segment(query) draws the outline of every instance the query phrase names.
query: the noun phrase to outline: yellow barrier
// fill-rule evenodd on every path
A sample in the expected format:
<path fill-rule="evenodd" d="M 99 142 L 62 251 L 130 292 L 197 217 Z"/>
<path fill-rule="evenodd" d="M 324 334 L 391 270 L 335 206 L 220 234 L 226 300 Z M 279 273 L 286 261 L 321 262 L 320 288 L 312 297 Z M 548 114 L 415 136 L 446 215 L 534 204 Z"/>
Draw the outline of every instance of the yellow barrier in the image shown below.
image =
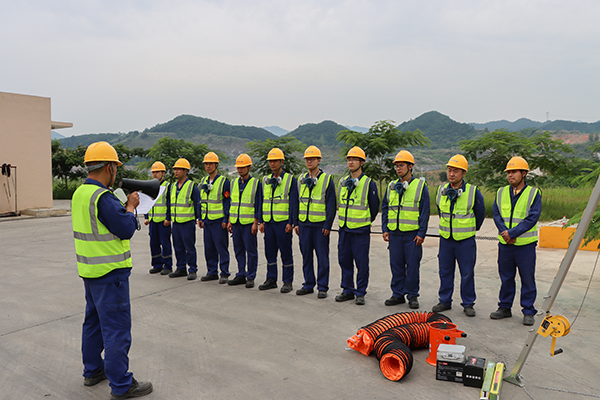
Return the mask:
<path fill-rule="evenodd" d="M 539 237 L 539 247 L 552 248 L 558 248 L 567 249 L 571 238 L 575 232 L 575 228 L 566 228 L 550 226 L 544 226 L 540 228 Z M 585 246 L 580 245 L 579 250 L 598 251 L 599 240 L 593 240 Z"/>

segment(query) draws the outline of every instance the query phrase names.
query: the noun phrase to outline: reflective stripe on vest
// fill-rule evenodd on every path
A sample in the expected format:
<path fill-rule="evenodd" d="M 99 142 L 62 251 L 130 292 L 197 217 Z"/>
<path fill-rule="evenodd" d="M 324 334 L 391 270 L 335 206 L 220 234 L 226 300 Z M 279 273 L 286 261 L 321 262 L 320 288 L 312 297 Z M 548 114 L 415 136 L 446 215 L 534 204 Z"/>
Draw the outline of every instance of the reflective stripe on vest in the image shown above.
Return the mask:
<path fill-rule="evenodd" d="M 473 208 L 475 201 L 476 188 L 474 185 L 466 184 L 465 189 L 461 196 L 456 198 L 452 214 L 450 213 L 451 203 L 447 196 L 441 194 L 443 188 L 449 188 L 450 184 L 439 186 L 436 200 L 436 204 L 440 211 L 439 230 L 439 235 L 448 240 L 452 234 L 453 239 L 460 241 L 475 236 L 476 232 L 476 221 Z"/>
<path fill-rule="evenodd" d="M 72 200 L 72 220 L 78 269 L 79 275 L 84 278 L 96 278 L 101 277 L 116 269 L 132 267 L 130 247 L 130 241 L 121 239 L 110 232 L 98 218 L 98 200 L 103 193 L 108 192 L 113 195 L 109 190 L 92 184 L 84 184 L 75 191 Z"/>
<path fill-rule="evenodd" d="M 240 196 L 240 177 L 233 182 L 231 194 L 230 221 L 233 225 L 238 222 L 243 225 L 247 225 L 253 223 L 255 218 L 255 201 L 258 184 L 258 179 L 251 177 L 246 184 Z"/>
<path fill-rule="evenodd" d="M 224 219 L 224 208 L 223 203 L 225 198 L 223 192 L 224 183 L 226 179 L 224 176 L 220 175 L 213 183 L 213 187 L 208 194 L 202 189 L 202 184 L 209 184 L 210 177 L 207 177 L 198 185 L 200 190 L 201 218 L 203 219 L 207 218 L 210 220 Z"/>
<path fill-rule="evenodd" d="M 538 189 L 530 186 L 525 187 L 517 200 L 513 211 L 510 193 L 510 186 L 505 186 L 498 190 L 496 198 L 496 203 L 506 227 L 510 229 L 516 226 L 521 222 L 529 215 L 530 209 L 536 196 L 539 191 Z M 538 239 L 538 230 L 537 223 L 529 230 L 516 238 L 515 245 L 520 246 L 536 242 Z M 498 234 L 498 239 L 503 245 L 507 242 Z"/>
<path fill-rule="evenodd" d="M 388 188 L 387 194 L 388 206 L 388 222 L 387 226 L 390 231 L 413 231 L 419 229 L 418 219 L 419 217 L 419 207 L 424 185 L 424 181 L 420 179 L 414 179 L 409 183 L 408 188 L 404 190 L 401 201 L 399 194 L 394 188 L 399 179 L 391 182 Z"/>
<path fill-rule="evenodd" d="M 188 179 L 177 193 L 177 181 L 171 187 L 170 201 L 172 222 L 181 223 L 195 220 L 195 209 L 191 197 L 192 190 L 194 185 L 192 181 Z"/>
<path fill-rule="evenodd" d="M 272 218 L 274 222 L 280 222 L 289 220 L 289 194 L 291 187 L 292 178 L 291 174 L 286 173 L 283 178 L 281 183 L 276 188 L 274 192 L 271 185 L 263 183 L 264 198 L 263 207 L 263 222 L 270 222 Z M 273 177 L 272 173 L 269 178 Z"/>
<path fill-rule="evenodd" d="M 323 172 L 319 176 L 316 184 L 310 191 L 306 184 L 299 184 L 299 220 L 303 222 L 307 220 L 314 223 L 318 222 L 322 222 L 326 220 L 326 190 L 332 176 Z M 305 178 L 309 176 L 307 172 L 303 177 Z"/>
<path fill-rule="evenodd" d="M 348 187 L 342 186 L 342 182 L 346 180 L 348 176 L 341 179 L 339 183 L 339 226 L 342 227 L 346 226 L 350 229 L 356 229 L 362 227 L 371 225 L 371 215 L 368 206 L 368 193 L 371 179 L 364 174 L 359 181 L 358 185 L 349 196 L 348 191 Z"/>
<path fill-rule="evenodd" d="M 164 193 L 159 197 L 154 205 L 149 212 L 149 220 L 152 222 L 159 223 L 165 221 L 167 212 L 167 196 L 169 183 L 166 181 L 164 181 L 160 184 L 166 188 Z"/>

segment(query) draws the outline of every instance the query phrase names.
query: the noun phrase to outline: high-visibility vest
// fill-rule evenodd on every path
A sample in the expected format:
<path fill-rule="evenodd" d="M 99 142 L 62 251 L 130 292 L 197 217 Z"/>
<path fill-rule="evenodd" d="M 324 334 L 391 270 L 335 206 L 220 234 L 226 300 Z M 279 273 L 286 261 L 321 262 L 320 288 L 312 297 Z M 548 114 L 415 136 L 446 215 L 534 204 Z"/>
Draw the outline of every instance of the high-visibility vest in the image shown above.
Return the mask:
<path fill-rule="evenodd" d="M 530 186 L 525 187 L 517 200 L 513 210 L 510 195 L 511 186 L 505 186 L 498 190 L 496 198 L 496 203 L 506 227 L 510 229 L 514 227 L 524 220 L 529 214 L 533 202 L 539 191 L 538 189 Z M 520 246 L 532 243 L 537 242 L 538 238 L 537 220 L 536 224 L 529 230 L 516 238 L 515 245 Z M 498 239 L 503 245 L 507 242 L 498 234 Z"/>
<path fill-rule="evenodd" d="M 208 218 L 208 220 L 216 220 L 224 218 L 224 209 L 223 202 L 225 198 L 223 191 L 224 184 L 226 180 L 225 176 L 219 175 L 212 184 L 212 188 L 207 194 L 202 188 L 203 184 L 209 184 L 210 178 L 209 176 L 202 180 L 200 184 L 198 185 L 200 190 L 201 218 L 203 219 Z"/>
<path fill-rule="evenodd" d="M 395 189 L 395 185 L 400 179 L 390 182 L 387 192 L 388 210 L 388 221 L 387 226 L 390 231 L 413 231 L 419 229 L 418 219 L 419 217 L 419 206 L 425 181 L 420 179 L 414 179 L 408 184 L 408 188 L 403 191 L 403 195 L 401 200 L 398 193 Z"/>
<path fill-rule="evenodd" d="M 243 225 L 247 225 L 253 223 L 255 218 L 255 201 L 257 188 L 259 183 L 257 178 L 251 177 L 246 184 L 240 196 L 240 182 L 241 178 L 237 179 L 233 182 L 231 193 L 231 203 L 229 215 L 231 224 L 234 224 L 238 222 Z"/>
<path fill-rule="evenodd" d="M 318 177 L 316 185 L 310 191 L 306 184 L 299 181 L 299 219 L 302 223 L 307 221 L 314 223 L 326 221 L 326 191 L 332 176 L 323 172 Z M 302 178 L 307 178 L 309 174 L 305 173 Z"/>
<path fill-rule="evenodd" d="M 99 278 L 116 269 L 132 267 L 130 247 L 130 241 L 121 239 L 112 233 L 108 229 L 98 218 L 98 200 L 103 193 L 108 192 L 110 196 L 115 196 L 110 190 L 91 184 L 84 184 L 77 189 L 72 198 L 72 221 L 78 269 L 79 275 L 83 278 Z"/>
<path fill-rule="evenodd" d="M 473 208 L 475 203 L 476 187 L 467 183 L 464 191 L 461 196 L 456 198 L 452 214 L 450 211 L 451 207 L 451 203 L 449 199 L 446 195 L 442 195 L 442 190 L 450 188 L 452 184 L 443 185 L 438 188 L 436 203 L 440 211 L 439 230 L 439 235 L 448 240 L 452 234 L 453 239 L 459 241 L 475 236 L 476 232 L 476 220 Z"/>
<path fill-rule="evenodd" d="M 359 181 L 357 187 L 355 187 L 349 196 L 347 186 L 342 186 L 342 182 L 346 180 L 348 176 L 342 178 L 339 183 L 339 226 L 342 227 L 346 226 L 350 229 L 355 229 L 371 225 L 371 216 L 368 204 L 368 193 L 371 179 L 364 174 Z"/>
<path fill-rule="evenodd" d="M 289 220 L 289 195 L 291 186 L 292 178 L 291 174 L 287 173 L 283 176 L 282 181 L 273 192 L 272 184 L 263 182 L 264 199 L 263 204 L 263 221 L 268 222 L 272 221 L 279 222 Z M 273 177 L 272 173 L 269 178 Z"/>
<path fill-rule="evenodd" d="M 166 181 L 164 181 L 160 184 L 166 188 L 164 193 L 159 197 L 154 205 L 151 209 L 149 213 L 149 220 L 152 222 L 159 223 L 165 221 L 167 213 L 167 196 L 169 183 Z"/>
<path fill-rule="evenodd" d="M 192 181 L 188 179 L 182 186 L 177 194 L 177 182 L 172 184 L 170 190 L 170 197 L 171 217 L 173 222 L 182 223 L 195 220 L 195 210 L 193 202 L 191 198 L 192 190 L 194 185 Z"/>

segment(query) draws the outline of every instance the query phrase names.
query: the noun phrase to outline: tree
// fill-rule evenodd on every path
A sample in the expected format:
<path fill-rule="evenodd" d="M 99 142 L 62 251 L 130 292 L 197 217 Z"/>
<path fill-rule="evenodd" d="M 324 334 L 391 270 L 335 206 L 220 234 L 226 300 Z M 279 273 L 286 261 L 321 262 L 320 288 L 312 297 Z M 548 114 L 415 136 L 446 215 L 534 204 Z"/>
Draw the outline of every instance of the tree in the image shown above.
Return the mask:
<path fill-rule="evenodd" d="M 337 141 L 341 142 L 345 144 L 341 152 L 341 157 L 345 158 L 348 150 L 355 146 L 359 147 L 364 150 L 368 161 L 363 166 L 364 173 L 371 178 L 379 182 L 380 190 L 381 191 L 384 180 L 391 180 L 396 178 L 393 160 L 390 156 L 394 156 L 398 150 L 411 146 L 430 146 L 431 142 L 419 129 L 412 131 L 401 131 L 395 126 L 395 122 L 390 120 L 385 120 L 381 121 L 377 121 L 365 134 L 350 130 L 340 131 L 337 135 Z"/>
<path fill-rule="evenodd" d="M 117 175 L 115 181 L 116 186 L 123 178 L 144 180 L 148 177 L 147 173 L 142 172 L 125 165 L 131 161 L 135 157 L 139 157 L 146 158 L 148 151 L 140 147 L 131 149 L 121 143 L 113 145 L 113 146 L 117 152 L 119 160 L 124 165 L 117 167 Z"/>
<path fill-rule="evenodd" d="M 265 176 L 272 173 L 267 160 L 268 153 L 271 149 L 276 147 L 283 151 L 285 157 L 284 170 L 293 175 L 298 175 L 302 172 L 304 165 L 301 158 L 296 154 L 303 153 L 305 146 L 294 137 L 285 136 L 275 139 L 269 139 L 262 141 L 257 140 L 246 143 L 246 147 L 248 148 L 248 152 L 252 159 L 253 164 L 252 168 L 254 172 L 260 176 Z"/>
<path fill-rule="evenodd" d="M 51 144 L 52 158 L 52 172 L 53 176 L 63 181 L 65 190 L 69 191 L 69 180 L 72 180 L 86 176 L 83 160 L 86 149 L 80 145 L 76 149 L 68 148 L 62 148 L 61 143 L 58 139 L 54 139 Z"/>

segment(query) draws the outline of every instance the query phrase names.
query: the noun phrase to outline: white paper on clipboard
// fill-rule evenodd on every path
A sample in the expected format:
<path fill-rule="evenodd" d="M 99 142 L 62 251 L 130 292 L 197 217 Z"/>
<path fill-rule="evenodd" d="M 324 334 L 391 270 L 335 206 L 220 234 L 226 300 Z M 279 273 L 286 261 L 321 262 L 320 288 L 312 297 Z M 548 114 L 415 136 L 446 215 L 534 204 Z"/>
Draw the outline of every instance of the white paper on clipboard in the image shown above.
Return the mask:
<path fill-rule="evenodd" d="M 136 210 L 137 210 L 138 215 L 143 214 L 147 214 L 154 205 L 159 198 L 163 195 L 166 190 L 166 186 L 160 186 L 158 196 L 154 199 L 147 195 L 142 192 L 138 192 L 139 196 L 140 202 Z"/>

